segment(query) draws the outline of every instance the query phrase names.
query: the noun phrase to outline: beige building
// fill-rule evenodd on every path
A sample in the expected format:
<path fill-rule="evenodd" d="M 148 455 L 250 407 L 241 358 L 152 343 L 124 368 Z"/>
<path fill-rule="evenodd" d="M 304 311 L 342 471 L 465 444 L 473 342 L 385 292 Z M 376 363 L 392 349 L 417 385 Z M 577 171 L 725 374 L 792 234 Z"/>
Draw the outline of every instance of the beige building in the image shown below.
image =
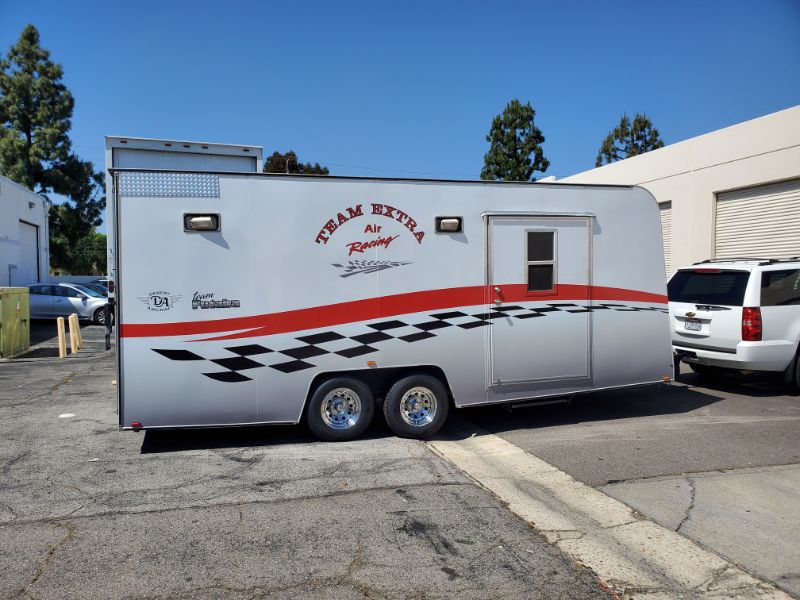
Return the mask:
<path fill-rule="evenodd" d="M 656 199 L 660 207 L 667 274 L 682 266 L 710 258 L 754 257 L 785 258 L 800 255 L 800 105 L 668 146 L 648 153 L 558 180 L 573 183 L 634 184 L 648 189 Z"/>

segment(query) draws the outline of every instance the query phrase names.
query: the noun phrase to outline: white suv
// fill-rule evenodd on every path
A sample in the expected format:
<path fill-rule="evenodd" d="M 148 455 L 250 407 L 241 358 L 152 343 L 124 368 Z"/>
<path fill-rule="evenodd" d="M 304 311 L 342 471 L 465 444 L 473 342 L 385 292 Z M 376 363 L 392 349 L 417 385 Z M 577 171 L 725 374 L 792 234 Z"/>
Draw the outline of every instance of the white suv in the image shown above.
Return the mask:
<path fill-rule="evenodd" d="M 727 370 L 784 372 L 784 382 L 800 388 L 800 366 L 797 359 L 800 336 L 800 257 L 785 260 L 755 259 L 738 259 L 705 261 L 677 271 L 668 284 L 668 291 L 672 344 L 676 365 L 682 360 L 701 376 L 714 377 Z"/>

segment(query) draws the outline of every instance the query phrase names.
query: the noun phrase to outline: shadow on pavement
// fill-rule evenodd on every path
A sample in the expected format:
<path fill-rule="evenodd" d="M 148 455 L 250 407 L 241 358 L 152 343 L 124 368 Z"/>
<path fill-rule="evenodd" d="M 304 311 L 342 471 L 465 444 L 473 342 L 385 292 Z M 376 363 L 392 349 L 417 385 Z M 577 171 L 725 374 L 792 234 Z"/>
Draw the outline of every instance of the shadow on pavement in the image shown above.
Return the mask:
<path fill-rule="evenodd" d="M 666 386 L 660 384 L 645 387 L 594 392 L 578 395 L 571 402 L 551 405 L 529 405 L 525 406 L 499 405 L 472 408 L 459 412 L 462 416 L 477 425 L 493 433 L 522 428 L 536 429 L 598 421 L 614 420 L 685 413 L 716 403 L 722 398 L 683 386 Z"/>
<path fill-rule="evenodd" d="M 229 448 L 256 447 L 291 444 L 325 443 L 316 439 L 304 425 L 276 425 L 272 426 L 234 427 L 198 429 L 146 430 L 140 452 L 144 454 L 176 452 L 195 450 Z M 361 439 L 376 439 L 394 435 L 377 417 L 375 423 Z"/>
<path fill-rule="evenodd" d="M 571 401 L 558 404 L 517 406 L 502 405 L 468 408 L 451 412 L 451 422 L 459 416 L 493 433 L 522 428 L 535 429 L 599 421 L 605 421 L 687 413 L 719 402 L 726 397 L 706 392 L 729 392 L 750 397 L 767 397 L 780 396 L 787 393 L 777 378 L 761 375 L 738 375 L 727 377 L 719 382 L 712 388 L 704 381 L 705 390 L 693 387 L 701 384 L 700 378 L 691 372 L 680 375 L 680 383 L 669 386 L 657 384 L 633 388 L 592 392 L 578 395 Z M 272 426 L 160 430 L 147 430 L 141 448 L 141 453 L 178 452 L 192 450 L 218 448 L 251 447 L 318 442 L 305 426 L 282 426 Z M 393 435 L 376 411 L 374 423 L 363 439 L 387 438 Z M 445 427 L 449 438 L 457 434 L 454 429 Z"/>
<path fill-rule="evenodd" d="M 31 319 L 30 324 L 30 345 L 33 346 L 49 342 L 57 343 L 57 338 L 56 319 Z M 88 321 L 80 321 L 80 326 L 82 331 L 93 324 Z M 24 356 L 30 356 L 34 353 L 29 353 Z M 68 327 L 65 332 L 68 336 Z"/>

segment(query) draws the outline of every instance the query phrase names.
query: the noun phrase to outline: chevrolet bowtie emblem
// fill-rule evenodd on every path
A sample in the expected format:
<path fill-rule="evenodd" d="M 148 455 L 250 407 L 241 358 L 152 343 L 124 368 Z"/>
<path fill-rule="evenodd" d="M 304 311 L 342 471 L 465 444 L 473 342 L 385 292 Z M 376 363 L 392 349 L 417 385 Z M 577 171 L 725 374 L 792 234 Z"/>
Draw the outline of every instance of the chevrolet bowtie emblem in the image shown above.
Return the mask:
<path fill-rule="evenodd" d="M 685 314 L 686 318 L 688 318 L 690 319 L 695 317 L 696 313 L 690 311 Z"/>

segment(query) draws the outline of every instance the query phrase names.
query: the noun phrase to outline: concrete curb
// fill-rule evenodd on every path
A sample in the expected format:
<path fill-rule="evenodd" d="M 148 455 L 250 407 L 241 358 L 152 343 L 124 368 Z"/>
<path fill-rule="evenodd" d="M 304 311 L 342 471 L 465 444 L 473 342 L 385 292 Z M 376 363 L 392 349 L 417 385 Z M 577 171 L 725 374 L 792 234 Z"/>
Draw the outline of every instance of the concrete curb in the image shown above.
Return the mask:
<path fill-rule="evenodd" d="M 549 541 L 573 559 L 591 569 L 617 594 L 626 598 L 702 598 L 791 599 L 789 595 L 747 573 L 735 565 L 675 532 L 644 518 L 628 506 L 585 484 L 501 438 L 469 424 L 455 424 L 440 439 L 426 442 L 432 450 L 507 504 L 509 509 L 538 531 Z"/>

